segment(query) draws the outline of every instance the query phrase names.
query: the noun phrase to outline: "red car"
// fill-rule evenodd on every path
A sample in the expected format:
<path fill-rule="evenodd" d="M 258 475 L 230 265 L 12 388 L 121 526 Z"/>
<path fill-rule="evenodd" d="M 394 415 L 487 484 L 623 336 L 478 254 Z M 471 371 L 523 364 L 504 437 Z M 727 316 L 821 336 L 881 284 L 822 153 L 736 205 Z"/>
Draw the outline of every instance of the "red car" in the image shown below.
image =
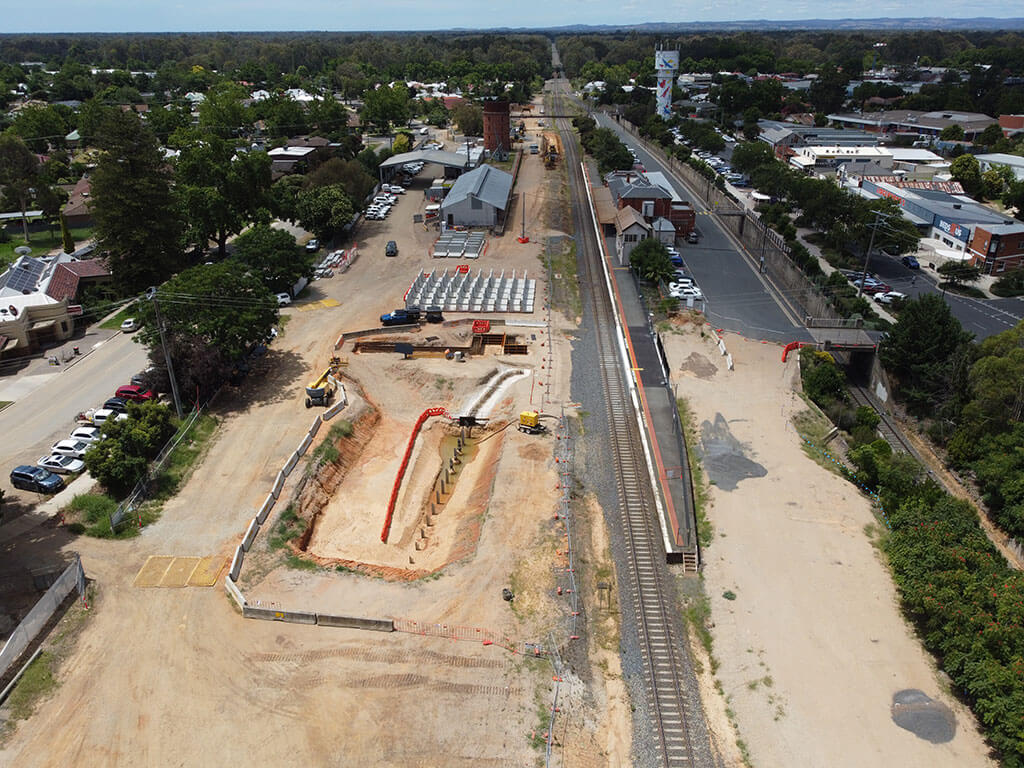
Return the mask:
<path fill-rule="evenodd" d="M 117 389 L 115 395 L 116 397 L 137 402 L 142 402 L 154 399 L 155 395 L 153 392 L 138 385 L 124 385 Z"/>

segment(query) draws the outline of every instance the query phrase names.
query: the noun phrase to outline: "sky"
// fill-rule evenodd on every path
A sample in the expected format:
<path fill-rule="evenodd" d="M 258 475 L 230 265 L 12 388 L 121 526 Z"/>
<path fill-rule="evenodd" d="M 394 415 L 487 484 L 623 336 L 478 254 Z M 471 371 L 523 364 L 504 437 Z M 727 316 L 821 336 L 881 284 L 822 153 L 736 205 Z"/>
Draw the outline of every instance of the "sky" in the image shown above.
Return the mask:
<path fill-rule="evenodd" d="M 0 33 L 39 32 L 139 32 L 360 30 L 435 30 L 455 28 L 548 27 L 576 24 L 632 24 L 652 22 L 736 21 L 754 19 L 774 20 L 932 17 L 965 18 L 981 16 L 1003 18 L 1023 16 L 1024 8 L 1018 0 L 934 0 L 926 5 L 906 0 L 880 0 L 866 5 L 862 0 L 696 0 L 655 2 L 634 0 L 562 0 L 552 5 L 526 6 L 528 13 L 514 14 L 517 4 L 492 0 L 304 0 L 297 2 L 273 0 L 0 0 Z"/>

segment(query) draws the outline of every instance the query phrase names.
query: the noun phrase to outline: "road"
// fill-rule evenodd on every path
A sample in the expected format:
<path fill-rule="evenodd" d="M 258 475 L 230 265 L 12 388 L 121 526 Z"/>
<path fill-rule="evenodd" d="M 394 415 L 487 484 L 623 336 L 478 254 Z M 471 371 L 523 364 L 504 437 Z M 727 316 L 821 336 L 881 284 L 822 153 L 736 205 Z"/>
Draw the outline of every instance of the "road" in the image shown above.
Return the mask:
<path fill-rule="evenodd" d="M 79 362 L 56 373 L 18 374 L 19 381 L 4 381 L 0 394 L 18 389 L 26 393 L 22 397 L 0 396 L 4 400 L 15 399 L 15 403 L 0 412 L 0 432 L 4 437 L 0 449 L 0 466 L 5 484 L 9 470 L 20 463 L 34 463 L 52 443 L 67 436 L 74 425 L 76 413 L 99 405 L 134 374 L 145 368 L 147 364 L 145 348 L 133 342 L 131 336 L 119 334 L 101 344 Z M 35 378 L 41 385 L 30 390 Z"/>
<path fill-rule="evenodd" d="M 660 171 L 670 181 L 682 199 L 690 201 L 697 212 L 697 229 L 701 236 L 699 244 L 680 246 L 684 262 L 708 301 L 705 314 L 716 327 L 734 331 L 750 338 L 783 342 L 810 339 L 803 326 L 779 304 L 764 278 L 757 272 L 749 258 L 744 256 L 735 240 L 720 227 L 715 217 L 699 198 L 653 156 L 644 150 L 637 140 L 605 114 L 593 113 L 600 126 L 614 130 L 622 141 L 635 149 L 641 162 L 648 171 Z"/>

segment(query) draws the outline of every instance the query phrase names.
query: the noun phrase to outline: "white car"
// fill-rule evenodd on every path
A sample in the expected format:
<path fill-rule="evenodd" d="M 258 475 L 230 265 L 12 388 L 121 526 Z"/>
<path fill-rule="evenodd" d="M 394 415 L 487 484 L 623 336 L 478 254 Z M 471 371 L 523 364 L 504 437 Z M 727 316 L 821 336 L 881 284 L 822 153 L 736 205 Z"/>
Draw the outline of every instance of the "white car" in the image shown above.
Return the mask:
<path fill-rule="evenodd" d="M 51 449 L 52 454 L 63 456 L 69 456 L 80 460 L 91 444 L 85 441 L 66 439 L 58 442 L 53 445 Z"/>
<path fill-rule="evenodd" d="M 276 299 L 279 306 L 285 306 L 291 304 L 292 300 L 291 296 L 287 293 L 276 293 Z"/>
<path fill-rule="evenodd" d="M 100 428 L 96 426 L 80 426 L 71 432 L 69 439 L 79 441 L 91 443 L 99 441 L 102 437 Z"/>
<path fill-rule="evenodd" d="M 139 325 L 138 321 L 134 318 L 128 318 L 121 323 L 120 328 L 121 332 L 132 332 L 138 329 Z"/>
<path fill-rule="evenodd" d="M 129 418 L 127 413 L 122 413 L 109 409 L 101 408 L 92 413 L 91 420 L 95 426 L 99 426 L 110 420 L 123 421 Z"/>
<path fill-rule="evenodd" d="M 703 295 L 701 290 L 695 286 L 691 286 L 687 287 L 682 287 L 669 293 L 671 297 L 684 300 L 688 298 L 691 298 L 695 300 L 703 300 Z"/>
<path fill-rule="evenodd" d="M 901 301 L 907 298 L 906 294 L 895 291 L 889 291 L 891 292 L 876 293 L 873 298 L 877 303 L 884 304 L 893 304 L 894 302 Z"/>
<path fill-rule="evenodd" d="M 386 188 L 392 195 L 400 195 L 405 194 L 405 190 L 402 186 L 398 185 L 387 185 Z"/>
<path fill-rule="evenodd" d="M 84 469 L 84 463 L 81 459 L 65 455 L 54 454 L 42 457 L 37 462 L 37 466 L 41 467 L 55 473 L 62 474 L 70 474 L 80 472 Z"/>

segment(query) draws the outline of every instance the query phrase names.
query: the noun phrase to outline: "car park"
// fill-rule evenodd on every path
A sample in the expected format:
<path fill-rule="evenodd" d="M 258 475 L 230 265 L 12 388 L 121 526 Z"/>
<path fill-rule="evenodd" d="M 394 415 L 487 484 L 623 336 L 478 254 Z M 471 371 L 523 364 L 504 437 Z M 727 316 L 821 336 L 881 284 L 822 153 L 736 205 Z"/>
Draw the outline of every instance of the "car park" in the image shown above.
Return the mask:
<path fill-rule="evenodd" d="M 276 299 L 279 306 L 285 306 L 291 304 L 292 300 L 291 296 L 287 293 L 276 293 Z"/>
<path fill-rule="evenodd" d="M 116 397 L 130 401 L 137 402 L 144 402 L 155 398 L 155 394 L 143 386 L 128 384 L 130 385 L 124 385 L 118 388 L 115 393 Z"/>
<path fill-rule="evenodd" d="M 102 438 L 101 429 L 96 426 L 79 426 L 74 429 L 69 436 L 69 439 L 91 443 L 96 442 Z"/>
<path fill-rule="evenodd" d="M 51 448 L 52 454 L 77 458 L 82 458 L 87 450 L 92 444 L 88 442 L 69 439 L 65 439 L 57 442 Z"/>
<path fill-rule="evenodd" d="M 121 332 L 132 332 L 138 329 L 139 324 L 135 318 L 128 318 L 121 323 L 120 328 Z"/>
<path fill-rule="evenodd" d="M 65 484 L 62 478 L 50 471 L 36 466 L 21 465 L 14 468 L 10 474 L 10 480 L 13 487 L 17 489 L 50 494 L 55 493 L 63 489 Z"/>
<path fill-rule="evenodd" d="M 901 259 L 901 263 L 906 267 L 910 269 L 920 269 L 920 264 L 914 256 L 910 255 L 904 255 Z"/>
<path fill-rule="evenodd" d="M 37 466 L 58 474 L 70 474 L 83 471 L 85 462 L 78 458 L 64 455 L 53 454 L 41 457 L 37 462 Z"/>

